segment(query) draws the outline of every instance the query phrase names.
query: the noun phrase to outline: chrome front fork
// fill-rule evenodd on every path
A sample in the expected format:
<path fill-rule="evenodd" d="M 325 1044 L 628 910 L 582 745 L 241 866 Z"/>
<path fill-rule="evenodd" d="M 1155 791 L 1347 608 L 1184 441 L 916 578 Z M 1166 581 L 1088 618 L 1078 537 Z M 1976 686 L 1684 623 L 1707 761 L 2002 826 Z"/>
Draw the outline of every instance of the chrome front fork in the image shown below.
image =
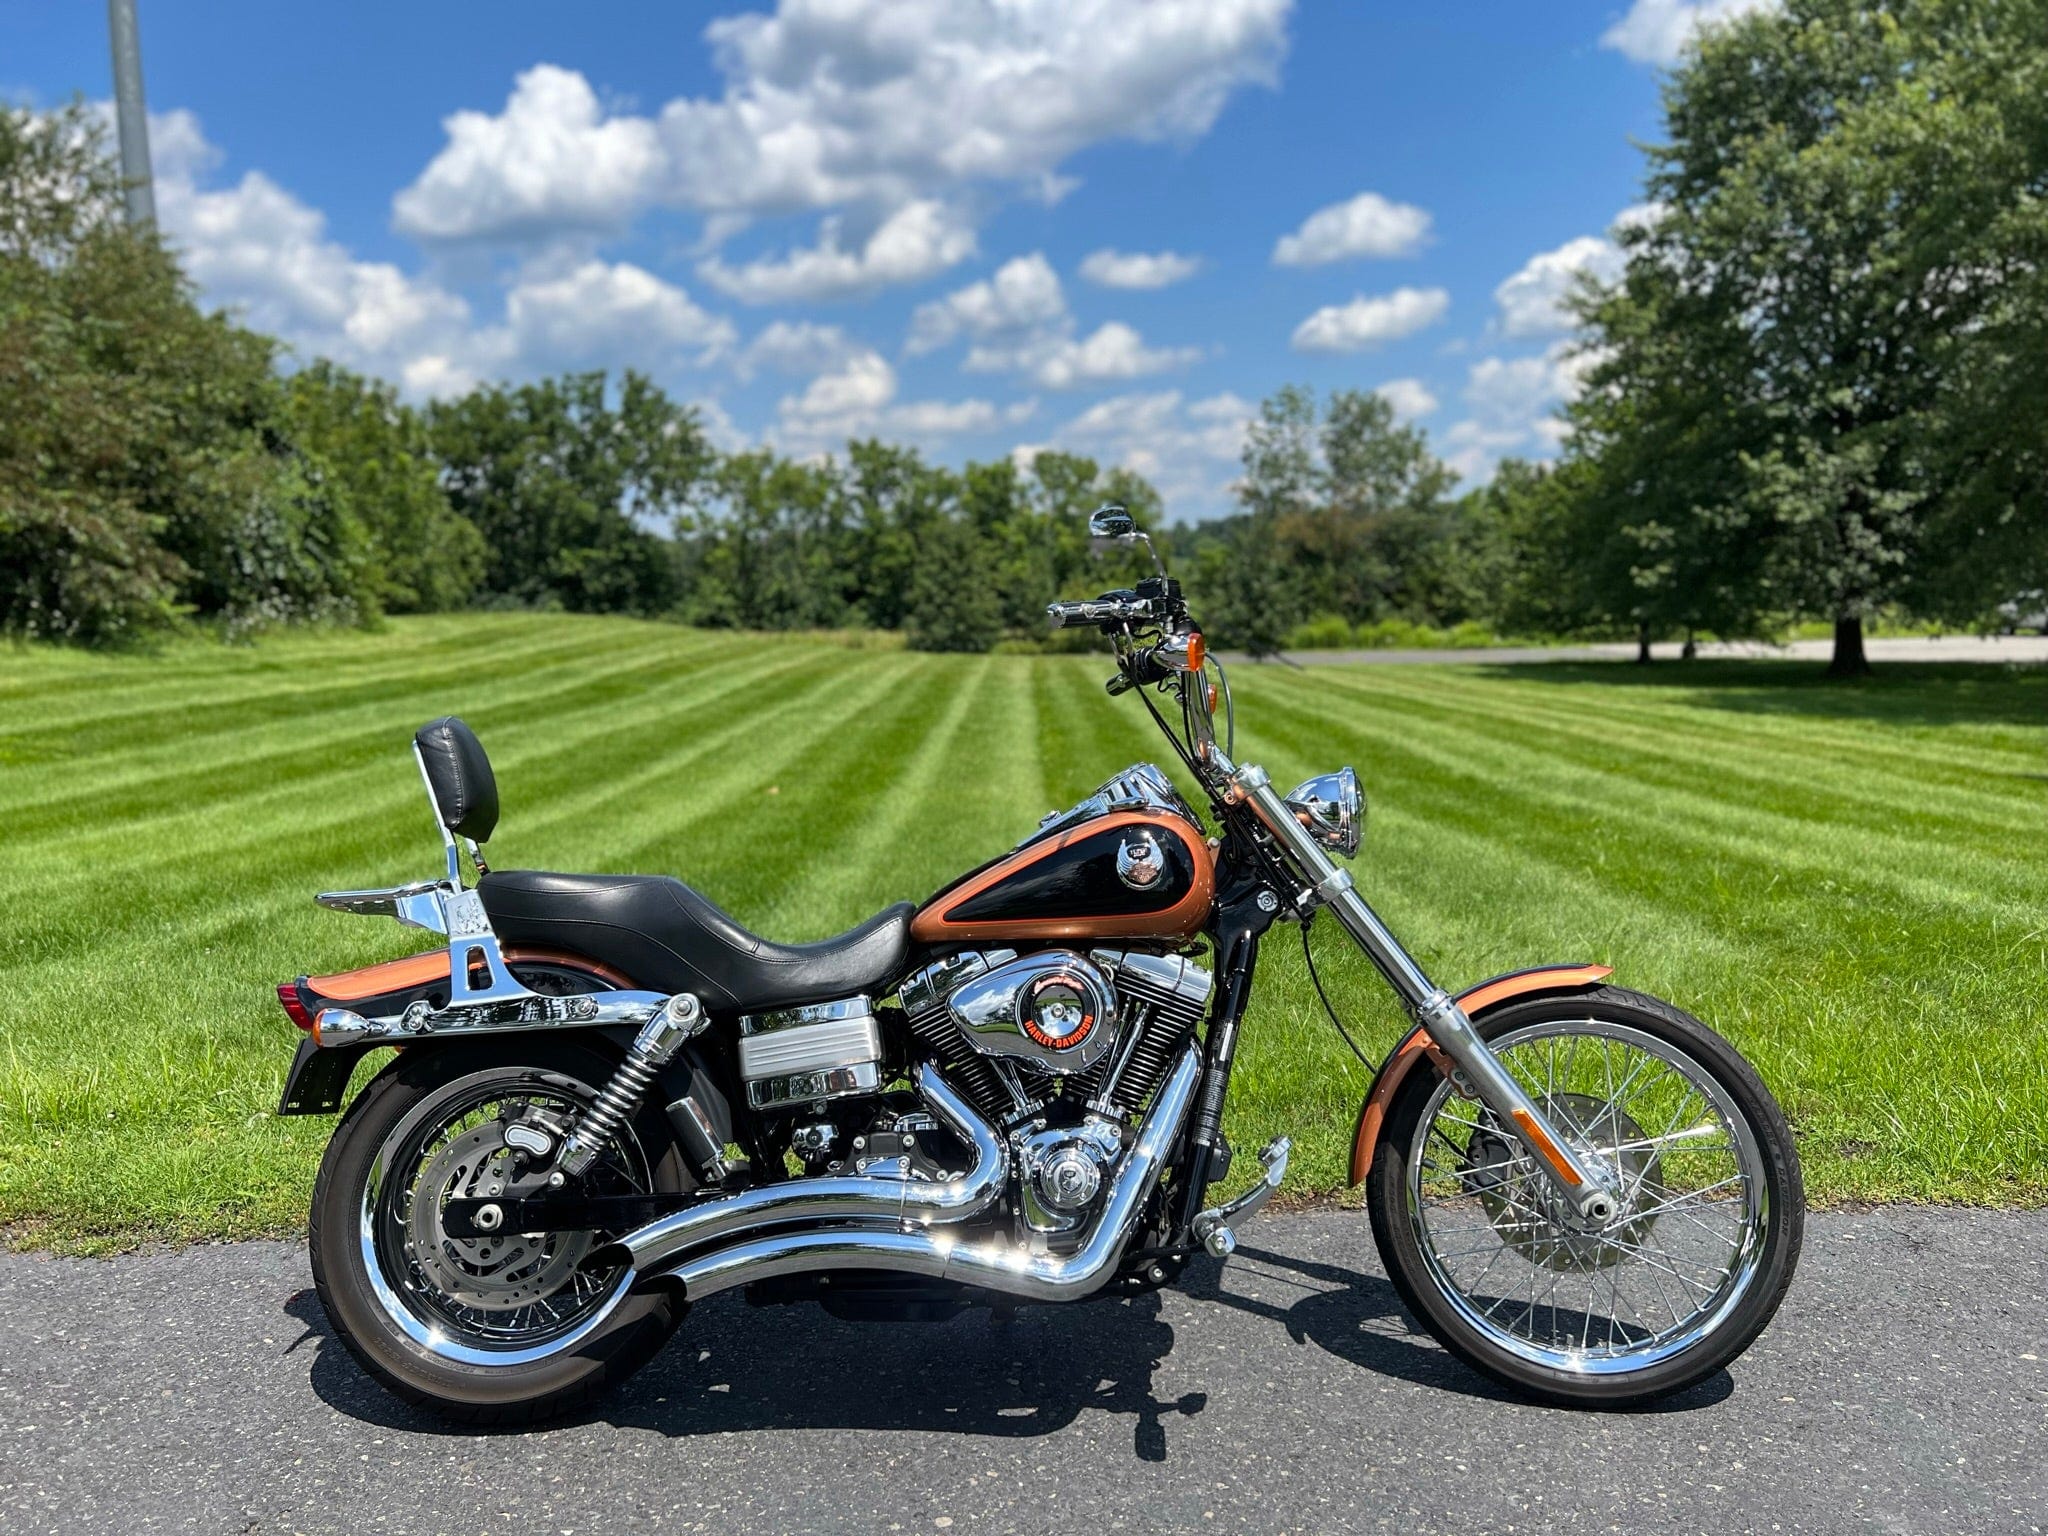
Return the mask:
<path fill-rule="evenodd" d="M 1585 1220 L 1605 1224 L 1618 1210 L 1618 1194 L 1599 1159 L 1582 1159 L 1489 1048 L 1456 1000 L 1427 976 L 1355 889 L 1349 872 L 1339 867 L 1291 813 L 1262 768 L 1248 764 L 1238 768 L 1212 748 L 1209 756 L 1226 779 L 1232 799 L 1248 805 L 1264 826 L 1279 840 L 1309 880 L 1310 888 L 1301 898 L 1304 915 L 1316 905 L 1326 906 L 1387 980 L 1432 1041 L 1453 1061 L 1464 1087 L 1488 1106 Z"/>

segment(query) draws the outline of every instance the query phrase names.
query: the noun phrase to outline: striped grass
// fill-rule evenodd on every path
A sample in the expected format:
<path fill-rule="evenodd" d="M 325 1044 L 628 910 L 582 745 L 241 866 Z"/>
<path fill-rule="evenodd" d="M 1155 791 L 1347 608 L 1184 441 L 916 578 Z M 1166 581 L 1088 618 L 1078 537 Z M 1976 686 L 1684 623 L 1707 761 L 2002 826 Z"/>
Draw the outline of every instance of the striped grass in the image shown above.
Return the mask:
<path fill-rule="evenodd" d="M 405 741 L 426 717 L 461 712 L 491 747 L 506 809 L 492 855 L 508 866 L 675 872 L 775 937 L 821 937 L 978 863 L 1130 761 L 1168 757 L 1136 702 L 1106 698 L 1097 657 L 946 657 L 593 618 L 496 614 L 401 621 L 375 636 L 322 632 L 128 658 L 19 647 L 0 659 L 0 1220 L 18 1241 L 89 1247 L 295 1228 L 330 1121 L 272 1115 L 294 1036 L 269 994 L 275 980 L 403 954 L 420 936 L 314 908 L 309 892 L 431 873 L 439 854 Z M 1454 985 L 1536 961 L 1592 959 L 1704 1016 L 1751 1054 L 1794 1118 L 1817 1198 L 2040 1203 L 2048 1191 L 2048 675 L 2037 669 L 1896 666 L 1858 687 L 1829 686 L 1799 664 L 1732 662 L 1671 666 L 1239 668 L 1240 750 L 1283 782 L 1352 761 L 1374 799 L 1360 885 L 1433 972 Z M 1269 940 L 1232 1100 L 1230 1132 L 1240 1147 L 1290 1132 L 1302 1193 L 1342 1188 L 1351 1122 L 1369 1078 L 1320 1016 L 1291 929 Z M 1320 963 L 1360 1041 L 1382 1052 L 1404 1027 L 1389 995 L 1325 923 L 1315 933 Z"/>

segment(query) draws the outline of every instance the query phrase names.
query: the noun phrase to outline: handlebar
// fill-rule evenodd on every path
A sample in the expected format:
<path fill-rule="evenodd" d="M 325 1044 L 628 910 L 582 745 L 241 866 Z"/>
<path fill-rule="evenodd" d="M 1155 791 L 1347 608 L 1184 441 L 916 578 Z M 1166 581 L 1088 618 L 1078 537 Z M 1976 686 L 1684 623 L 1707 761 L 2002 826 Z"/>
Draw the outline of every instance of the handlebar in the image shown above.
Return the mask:
<path fill-rule="evenodd" d="M 1051 602 L 1047 607 L 1048 620 L 1054 628 L 1088 625 L 1100 626 L 1119 623 L 1138 623 L 1151 619 L 1155 612 L 1152 601 L 1128 592 L 1115 592 L 1095 599 Z"/>

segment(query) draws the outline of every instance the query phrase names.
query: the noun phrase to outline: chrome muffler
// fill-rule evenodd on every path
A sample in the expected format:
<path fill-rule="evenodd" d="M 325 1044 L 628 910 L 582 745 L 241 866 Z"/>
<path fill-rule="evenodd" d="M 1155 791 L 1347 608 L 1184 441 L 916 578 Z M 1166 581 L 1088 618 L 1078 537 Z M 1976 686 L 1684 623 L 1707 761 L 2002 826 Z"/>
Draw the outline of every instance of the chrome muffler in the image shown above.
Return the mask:
<path fill-rule="evenodd" d="M 1064 1256 L 1030 1253 L 1001 1241 L 966 1241 L 950 1226 L 934 1231 L 811 1228 L 704 1248 L 655 1268 L 641 1267 L 636 1254 L 634 1284 L 677 1283 L 691 1300 L 755 1280 L 825 1270 L 881 1270 L 944 1279 L 1040 1301 L 1066 1301 L 1090 1294 L 1107 1282 L 1125 1249 L 1181 1127 L 1200 1074 L 1198 1048 L 1189 1045 L 1163 1085 L 1131 1148 L 1114 1175 L 1095 1226 L 1081 1249 Z M 596 1252 L 586 1265 L 633 1247 L 636 1235 Z M 672 1217 L 654 1226 L 668 1225 L 695 1213 Z"/>
<path fill-rule="evenodd" d="M 586 1269 L 606 1268 L 625 1260 L 640 1277 L 662 1272 L 672 1260 L 759 1227 L 794 1222 L 861 1222 L 891 1226 L 953 1223 L 980 1214 L 996 1201 L 1008 1181 L 1010 1158 L 1005 1141 L 943 1078 L 930 1063 L 919 1063 L 911 1078 L 918 1094 L 972 1149 L 974 1162 L 965 1173 L 945 1181 L 883 1178 L 857 1175 L 812 1177 L 748 1189 L 664 1216 L 593 1251 L 582 1263 Z"/>

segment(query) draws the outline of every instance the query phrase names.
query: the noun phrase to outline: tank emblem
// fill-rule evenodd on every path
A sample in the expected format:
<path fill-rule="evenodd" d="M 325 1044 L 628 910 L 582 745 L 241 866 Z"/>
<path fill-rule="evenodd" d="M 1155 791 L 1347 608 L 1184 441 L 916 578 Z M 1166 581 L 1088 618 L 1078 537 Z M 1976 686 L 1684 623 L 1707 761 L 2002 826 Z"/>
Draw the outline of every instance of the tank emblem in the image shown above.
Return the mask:
<path fill-rule="evenodd" d="M 1165 869 L 1162 853 L 1151 832 L 1140 832 L 1120 844 L 1116 858 L 1116 870 L 1122 881 L 1132 889 L 1145 890 L 1156 885 Z"/>

